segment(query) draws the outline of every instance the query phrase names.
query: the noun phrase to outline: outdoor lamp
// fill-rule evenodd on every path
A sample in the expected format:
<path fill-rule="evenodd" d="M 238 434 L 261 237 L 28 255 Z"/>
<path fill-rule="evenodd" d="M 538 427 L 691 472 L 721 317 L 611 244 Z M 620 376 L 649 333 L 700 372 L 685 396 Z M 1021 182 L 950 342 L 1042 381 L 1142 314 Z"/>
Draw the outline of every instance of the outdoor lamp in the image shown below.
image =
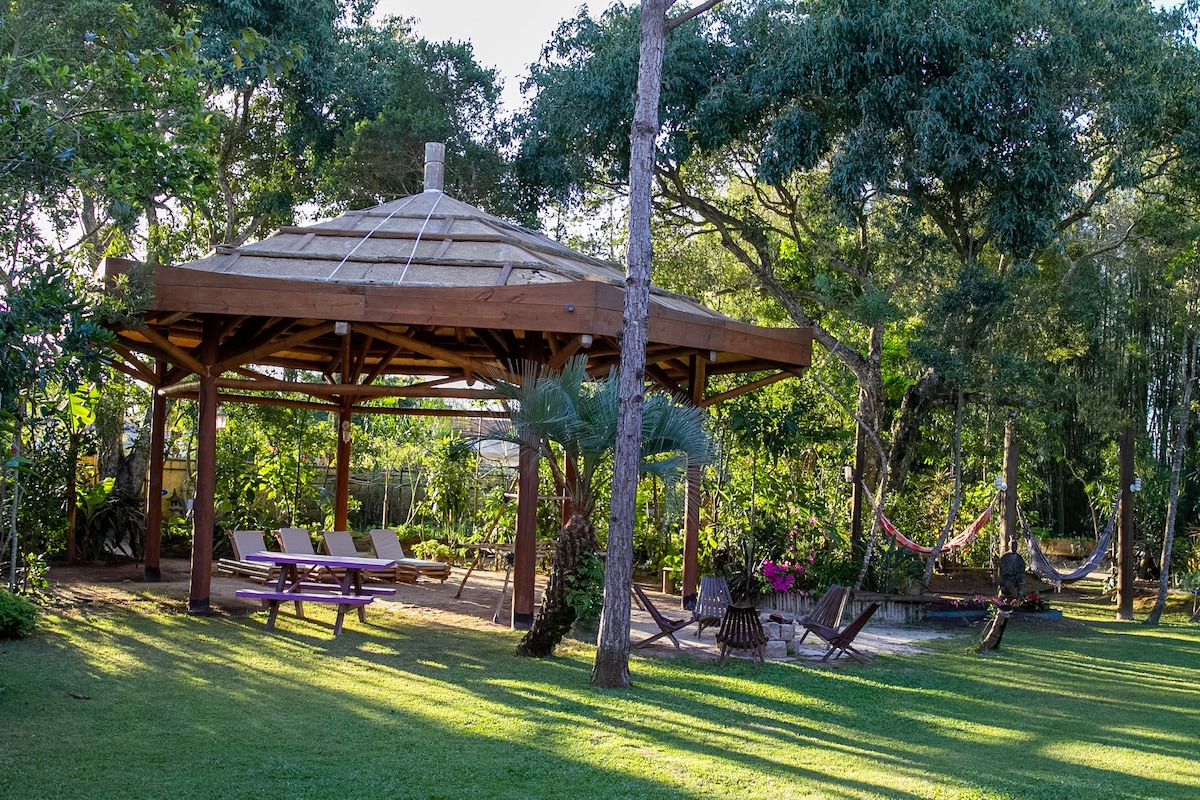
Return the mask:
<path fill-rule="evenodd" d="M 1142 481 L 1140 477 L 1135 477 L 1133 482 L 1129 488 L 1130 492 L 1140 492 L 1142 489 Z"/>
<path fill-rule="evenodd" d="M 592 346 L 593 342 L 593 336 L 590 334 L 582 334 L 580 338 L 580 343 L 583 348 L 588 348 Z"/>
<path fill-rule="evenodd" d="M 852 465 L 843 465 L 843 480 L 847 483 L 852 483 L 854 478 L 853 469 Z"/>
<path fill-rule="evenodd" d="M 218 409 L 215 418 L 215 426 L 217 430 L 224 430 L 228 421 L 228 417 L 225 411 L 221 409 Z"/>
<path fill-rule="evenodd" d="M 1007 491 L 1008 487 L 1006 482 L 1004 480 L 1003 476 L 997 475 L 995 479 L 995 486 L 998 491 Z"/>

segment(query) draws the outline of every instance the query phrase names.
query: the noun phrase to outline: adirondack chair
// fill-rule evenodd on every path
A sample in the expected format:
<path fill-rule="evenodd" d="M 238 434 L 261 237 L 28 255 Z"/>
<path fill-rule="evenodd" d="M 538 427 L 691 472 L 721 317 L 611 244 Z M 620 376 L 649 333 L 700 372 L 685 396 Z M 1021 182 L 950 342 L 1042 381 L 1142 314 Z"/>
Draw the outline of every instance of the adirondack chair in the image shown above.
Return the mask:
<path fill-rule="evenodd" d="M 639 604 L 652 618 L 661 631 L 635 644 L 636 648 L 644 647 L 665 636 L 669 638 L 676 648 L 681 648 L 680 644 L 673 634 L 692 623 L 693 618 L 678 620 L 665 617 L 651 602 L 640 585 L 633 583 L 632 590 L 635 598 Z"/>
<path fill-rule="evenodd" d="M 837 628 L 840 624 L 845 605 L 849 597 L 850 589 L 833 583 L 806 616 L 799 621 L 807 628 L 796 643 L 801 644 L 811 631 L 808 627 L 809 623 L 830 628 Z"/>
<path fill-rule="evenodd" d="M 732 604 L 727 582 L 724 577 L 708 576 L 701 576 L 700 586 L 695 613 L 697 624 L 695 636 L 699 639 L 705 627 L 719 627 L 725 613 L 726 608 Z"/>
<path fill-rule="evenodd" d="M 825 654 L 820 660 L 824 661 L 833 656 L 848 655 L 861 663 L 865 661 L 860 652 L 852 644 L 854 640 L 879 607 L 879 603 L 873 603 L 868 606 L 853 620 L 843 628 L 805 623 L 805 627 L 828 643 L 829 648 Z"/>

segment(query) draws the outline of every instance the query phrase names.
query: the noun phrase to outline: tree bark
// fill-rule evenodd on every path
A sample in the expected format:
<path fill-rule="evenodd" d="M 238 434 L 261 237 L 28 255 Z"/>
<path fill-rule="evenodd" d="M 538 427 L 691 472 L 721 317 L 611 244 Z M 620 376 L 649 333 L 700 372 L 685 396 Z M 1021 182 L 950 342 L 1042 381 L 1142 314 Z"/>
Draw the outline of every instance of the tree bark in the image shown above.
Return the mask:
<path fill-rule="evenodd" d="M 659 102 L 666 32 L 666 0 L 643 0 L 641 7 L 641 29 L 638 82 L 631 136 L 629 237 L 619 381 L 618 424 L 614 463 L 605 578 L 605 598 L 591 683 L 602 688 L 629 688 L 630 587 L 632 582 L 632 545 L 641 438 L 641 415 L 644 387 L 646 332 L 652 252 L 650 223 L 656 137 L 659 130 Z"/>

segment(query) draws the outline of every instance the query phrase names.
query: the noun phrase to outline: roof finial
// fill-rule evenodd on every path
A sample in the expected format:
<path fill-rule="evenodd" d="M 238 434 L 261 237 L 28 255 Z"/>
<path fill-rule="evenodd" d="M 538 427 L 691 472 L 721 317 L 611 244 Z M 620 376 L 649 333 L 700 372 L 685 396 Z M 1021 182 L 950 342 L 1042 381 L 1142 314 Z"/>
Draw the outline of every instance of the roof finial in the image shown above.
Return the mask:
<path fill-rule="evenodd" d="M 445 147 L 444 143 L 427 142 L 425 146 L 424 192 L 444 192 L 444 167 Z"/>

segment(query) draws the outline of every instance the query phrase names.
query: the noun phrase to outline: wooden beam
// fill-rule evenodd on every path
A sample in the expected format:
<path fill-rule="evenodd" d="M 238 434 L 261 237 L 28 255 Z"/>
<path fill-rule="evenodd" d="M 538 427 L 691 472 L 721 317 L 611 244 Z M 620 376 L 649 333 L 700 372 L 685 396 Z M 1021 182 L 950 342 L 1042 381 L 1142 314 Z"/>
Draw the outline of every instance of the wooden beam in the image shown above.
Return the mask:
<path fill-rule="evenodd" d="M 452 233 L 435 233 L 411 231 L 377 230 L 371 231 L 318 227 L 283 226 L 279 229 L 279 233 L 298 234 L 315 234 L 319 236 L 339 237 L 361 239 L 389 239 L 435 241 L 447 238 L 457 241 L 470 242 L 502 242 L 505 238 L 499 234 L 458 232 Z M 241 250 L 243 255 L 257 255 L 259 251 L 251 248 Z"/>
<path fill-rule="evenodd" d="M 347 396 L 372 397 L 434 397 L 464 399 L 500 399 L 501 395 L 490 390 L 464 388 L 441 388 L 428 384 L 401 386 L 302 383 L 275 379 L 249 380 L 233 378 L 217 378 L 216 383 L 217 388 L 244 391 L 273 392 L 292 392 L 320 397 Z M 196 380 L 165 387 L 162 391 L 165 396 L 181 396 L 198 390 L 199 384 Z"/>
<path fill-rule="evenodd" d="M 134 352 L 118 343 L 114 343 L 109 347 L 122 357 L 124 369 L 122 371 L 141 381 L 153 386 L 159 382 L 160 378 L 159 374 L 147 364 L 141 361 Z M 110 361 L 109 363 L 115 366 L 120 362 Z"/>
<path fill-rule="evenodd" d="M 217 374 L 243 364 L 255 363 L 256 360 L 268 354 L 286 351 L 333 331 L 334 322 L 326 321 L 296 333 L 277 341 L 267 342 L 251 349 L 227 355 L 216 366 Z"/>
<path fill-rule="evenodd" d="M 481 375 L 479 366 L 469 358 L 465 358 L 454 352 L 422 341 L 406 335 L 400 334 L 370 323 L 361 323 L 356 326 L 360 331 L 368 333 L 376 338 L 394 345 L 399 345 L 413 352 L 443 361 L 460 367 L 469 373 Z"/>
<path fill-rule="evenodd" d="M 372 370 L 363 377 L 362 383 L 368 385 L 373 383 L 387 367 L 390 363 L 403 349 L 402 345 L 393 344 L 388 352 L 383 356 Z"/>
<path fill-rule="evenodd" d="M 133 331 L 145 337 L 164 352 L 172 361 L 189 369 L 196 374 L 202 376 L 206 374 L 207 367 L 198 359 L 175 345 L 166 337 L 148 327 L 135 327 Z"/>
<path fill-rule="evenodd" d="M 704 399 L 696 405 L 705 408 L 742 395 L 759 388 L 773 384 L 787 378 L 792 377 L 792 373 L 784 371 L 751 382 L 731 390 Z"/>

